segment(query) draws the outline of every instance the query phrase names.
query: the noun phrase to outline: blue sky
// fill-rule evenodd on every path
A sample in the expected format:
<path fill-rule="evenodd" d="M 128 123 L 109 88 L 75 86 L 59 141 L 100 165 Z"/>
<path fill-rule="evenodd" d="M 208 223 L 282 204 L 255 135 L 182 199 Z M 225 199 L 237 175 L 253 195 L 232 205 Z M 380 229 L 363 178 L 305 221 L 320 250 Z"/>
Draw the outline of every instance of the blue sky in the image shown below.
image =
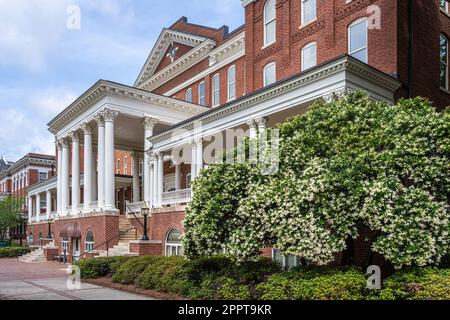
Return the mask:
<path fill-rule="evenodd" d="M 226 24 L 230 27 L 230 31 L 242 24 L 244 20 L 244 12 L 239 0 L 52 0 L 0 0 L 0 156 L 4 155 L 9 160 L 15 161 L 27 153 L 34 152 L 54 154 L 54 139 L 47 129 L 47 123 L 56 115 L 99 79 L 105 79 L 132 85 L 136 78 L 162 28 L 169 26 L 182 16 L 188 17 L 189 22 L 216 27 Z M 67 9 L 72 5 L 77 5 L 81 10 L 81 28 L 77 30 L 68 30 L 67 23 L 69 16 Z"/>

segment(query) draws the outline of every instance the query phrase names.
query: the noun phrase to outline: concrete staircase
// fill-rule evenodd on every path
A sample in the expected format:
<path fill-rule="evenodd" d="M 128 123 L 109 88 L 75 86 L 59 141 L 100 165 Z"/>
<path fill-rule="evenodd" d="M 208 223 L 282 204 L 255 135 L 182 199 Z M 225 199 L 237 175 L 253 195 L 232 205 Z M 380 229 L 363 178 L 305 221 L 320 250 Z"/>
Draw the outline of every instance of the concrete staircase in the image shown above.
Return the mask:
<path fill-rule="evenodd" d="M 120 234 L 119 238 L 119 242 L 115 247 L 110 248 L 108 253 L 108 255 L 106 251 L 100 253 L 98 257 L 113 256 L 136 256 L 139 254 L 130 253 L 130 241 L 138 240 L 140 237 L 140 235 L 136 233 L 136 231 L 130 223 L 126 217 L 120 217 L 119 224 L 119 230 Z"/>
<path fill-rule="evenodd" d="M 38 248 L 32 251 L 28 254 L 21 256 L 17 259 L 21 262 L 27 263 L 38 262 L 47 262 L 46 258 L 44 254 L 44 249 L 48 247 L 53 247 L 55 243 L 49 243 L 48 245 L 41 247 L 43 248 Z"/>

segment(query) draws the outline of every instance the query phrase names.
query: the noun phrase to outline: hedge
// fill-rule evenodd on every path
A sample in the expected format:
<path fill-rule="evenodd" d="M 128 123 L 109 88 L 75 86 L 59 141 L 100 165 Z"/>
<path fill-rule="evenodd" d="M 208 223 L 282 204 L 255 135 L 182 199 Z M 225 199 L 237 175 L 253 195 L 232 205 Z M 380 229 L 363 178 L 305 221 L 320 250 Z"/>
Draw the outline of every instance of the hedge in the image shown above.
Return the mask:
<path fill-rule="evenodd" d="M 0 248 L 0 258 L 4 258 L 17 257 L 17 256 L 26 254 L 30 252 L 30 250 L 29 248 L 21 247 L 6 247 L 4 248 Z"/>
<path fill-rule="evenodd" d="M 187 261 L 184 257 L 147 257 L 120 257 L 98 258 L 76 262 L 80 266 L 82 278 L 92 278 L 110 276 L 115 283 L 132 284 L 140 288 L 181 295 L 190 299 L 233 300 L 259 299 L 264 300 L 372 300 L 376 299 L 393 300 L 418 299 L 450 299 L 450 269 L 426 268 L 398 272 L 385 280 L 383 290 L 375 291 L 367 289 L 366 275 L 357 268 L 333 268 L 321 267 L 297 268 L 287 272 L 282 272 L 277 264 L 266 258 L 261 258 L 253 262 L 246 262 L 239 265 L 222 256 Z"/>
<path fill-rule="evenodd" d="M 424 268 L 422 269 L 415 269 L 399 272 L 388 278 L 384 283 L 384 287 L 380 294 L 380 299 L 389 300 L 450 300 L 450 269 Z"/>

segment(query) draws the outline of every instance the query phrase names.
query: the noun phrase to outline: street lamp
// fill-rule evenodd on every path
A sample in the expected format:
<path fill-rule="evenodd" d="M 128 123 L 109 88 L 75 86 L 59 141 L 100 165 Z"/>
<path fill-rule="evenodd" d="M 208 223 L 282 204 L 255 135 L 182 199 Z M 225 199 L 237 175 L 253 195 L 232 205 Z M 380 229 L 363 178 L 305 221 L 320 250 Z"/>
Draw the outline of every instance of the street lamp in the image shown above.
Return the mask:
<path fill-rule="evenodd" d="M 142 207 L 141 212 L 144 217 L 144 233 L 142 239 L 142 241 L 147 241 L 149 240 L 147 232 L 147 218 L 150 212 L 150 209 L 148 208 L 143 208 Z"/>
<path fill-rule="evenodd" d="M 48 220 L 48 234 L 47 239 L 51 239 L 52 238 L 51 231 L 51 222 L 52 221 Z"/>

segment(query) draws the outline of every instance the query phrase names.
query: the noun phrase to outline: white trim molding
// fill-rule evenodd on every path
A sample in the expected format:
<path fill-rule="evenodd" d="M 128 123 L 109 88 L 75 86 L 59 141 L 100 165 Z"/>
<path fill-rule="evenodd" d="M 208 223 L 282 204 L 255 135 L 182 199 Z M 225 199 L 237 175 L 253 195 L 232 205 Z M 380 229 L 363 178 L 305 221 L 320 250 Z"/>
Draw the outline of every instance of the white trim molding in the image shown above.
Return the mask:
<path fill-rule="evenodd" d="M 189 46 L 195 47 L 206 40 L 207 38 L 165 28 L 161 33 L 157 41 L 149 55 L 136 81 L 135 82 L 134 86 L 138 87 L 144 82 L 155 74 L 155 70 L 160 63 L 163 58 L 165 53 L 173 41 L 174 42 Z"/>

